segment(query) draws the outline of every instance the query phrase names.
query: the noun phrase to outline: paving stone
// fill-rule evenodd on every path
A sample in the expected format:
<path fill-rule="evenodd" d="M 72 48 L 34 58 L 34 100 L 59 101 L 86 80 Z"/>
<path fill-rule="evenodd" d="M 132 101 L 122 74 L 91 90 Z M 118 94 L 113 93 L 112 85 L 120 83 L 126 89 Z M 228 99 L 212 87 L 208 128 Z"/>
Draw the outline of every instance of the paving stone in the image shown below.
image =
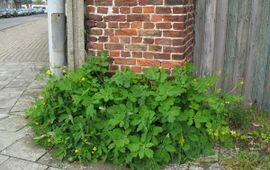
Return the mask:
<path fill-rule="evenodd" d="M 9 108 L 13 106 L 16 102 L 22 93 L 22 91 L 16 92 L 17 91 L 10 92 L 6 92 L 6 88 L 4 89 L 0 92 L 0 108 Z"/>
<path fill-rule="evenodd" d="M 27 126 L 17 132 L 19 134 L 26 136 L 27 135 L 32 137 L 33 135 L 33 129 L 32 131 L 31 127 Z"/>
<path fill-rule="evenodd" d="M 21 116 L 25 116 L 25 112 L 23 111 L 12 111 L 14 112 L 10 112 L 10 115 Z"/>
<path fill-rule="evenodd" d="M 9 158 L 8 156 L 0 155 L 0 165 Z"/>
<path fill-rule="evenodd" d="M 21 129 L 25 126 L 26 126 L 26 121 L 24 117 L 20 116 L 11 116 L 9 117 L 4 119 L 0 121 L 0 131 L 4 131 L 15 132 Z"/>
<path fill-rule="evenodd" d="M 1 165 L 0 164 L 0 169 L 3 170 L 44 170 L 48 168 L 48 166 L 42 165 L 37 163 L 29 162 L 27 161 L 14 158 L 10 158 Z"/>
<path fill-rule="evenodd" d="M 208 169 L 209 170 L 226 170 L 226 168 L 221 166 L 219 163 L 215 163 L 211 165 L 210 166 Z"/>
<path fill-rule="evenodd" d="M 9 88 L 24 87 L 30 86 L 28 85 L 31 83 L 28 79 L 28 81 L 21 80 L 17 80 L 17 79 L 12 81 L 6 86 Z"/>
<path fill-rule="evenodd" d="M 2 154 L 15 157 L 18 158 L 24 159 L 25 160 L 36 161 L 47 152 L 47 151 L 39 146 L 33 144 L 32 137 L 28 136 L 25 136 L 25 137 L 21 139 L 6 149 L 2 151 Z"/>
<path fill-rule="evenodd" d="M 4 114 L 0 114 L 0 120 L 1 120 L 8 117 L 10 115 Z M 1 131 L 1 127 L 0 129 Z"/>
<path fill-rule="evenodd" d="M 8 114 L 11 108 L 7 108 L 1 109 L 0 107 L 0 114 Z"/>
<path fill-rule="evenodd" d="M 63 168 L 64 165 L 65 164 L 60 161 L 52 157 L 51 153 L 49 152 L 47 153 L 38 160 L 38 162 L 44 164 L 48 165 L 52 167 Z"/>
<path fill-rule="evenodd" d="M 40 80 L 36 80 L 32 82 L 28 87 L 28 89 L 41 89 L 45 86 L 47 81 L 46 80 L 42 80 L 38 81 Z"/>
<path fill-rule="evenodd" d="M 10 132 L 4 131 L 0 131 L 0 151 L 1 151 L 15 142 L 19 139 L 23 137 L 24 135 L 25 134 Z"/>
<path fill-rule="evenodd" d="M 189 170 L 203 170 L 205 169 L 201 167 L 199 163 L 193 163 L 189 166 Z"/>
<path fill-rule="evenodd" d="M 60 170 L 62 169 L 51 167 L 50 167 L 46 170 Z"/>
<path fill-rule="evenodd" d="M 181 165 L 177 164 L 171 164 L 167 165 L 164 169 L 165 170 L 188 170 L 189 166 L 188 164 L 179 164 Z"/>

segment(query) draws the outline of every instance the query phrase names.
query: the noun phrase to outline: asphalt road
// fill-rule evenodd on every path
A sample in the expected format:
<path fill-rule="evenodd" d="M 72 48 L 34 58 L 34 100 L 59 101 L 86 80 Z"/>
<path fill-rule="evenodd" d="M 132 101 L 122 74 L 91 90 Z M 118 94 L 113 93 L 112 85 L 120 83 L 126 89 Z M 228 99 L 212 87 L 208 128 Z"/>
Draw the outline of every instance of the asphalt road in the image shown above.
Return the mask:
<path fill-rule="evenodd" d="M 21 17 L 7 18 L 1 18 L 0 21 L 0 31 L 1 31 L 17 26 L 25 23 L 30 22 L 37 20 L 41 20 L 39 19 L 44 18 L 48 16 L 45 14 L 41 14 L 39 15 L 25 16 Z"/>

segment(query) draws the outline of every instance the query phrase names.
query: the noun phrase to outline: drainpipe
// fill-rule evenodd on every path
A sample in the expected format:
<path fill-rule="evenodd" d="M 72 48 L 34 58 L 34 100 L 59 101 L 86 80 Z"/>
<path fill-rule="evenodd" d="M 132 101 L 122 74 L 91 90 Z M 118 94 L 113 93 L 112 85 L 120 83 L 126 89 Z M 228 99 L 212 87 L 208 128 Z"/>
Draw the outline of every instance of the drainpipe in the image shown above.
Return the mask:
<path fill-rule="evenodd" d="M 58 79 L 60 79 L 62 75 L 62 70 L 64 65 L 66 64 L 65 47 L 66 34 L 65 33 L 65 0 L 48 0 L 48 31 L 49 39 L 48 37 L 49 45 L 49 55 L 50 69 L 52 72 L 52 74 L 56 75 Z"/>

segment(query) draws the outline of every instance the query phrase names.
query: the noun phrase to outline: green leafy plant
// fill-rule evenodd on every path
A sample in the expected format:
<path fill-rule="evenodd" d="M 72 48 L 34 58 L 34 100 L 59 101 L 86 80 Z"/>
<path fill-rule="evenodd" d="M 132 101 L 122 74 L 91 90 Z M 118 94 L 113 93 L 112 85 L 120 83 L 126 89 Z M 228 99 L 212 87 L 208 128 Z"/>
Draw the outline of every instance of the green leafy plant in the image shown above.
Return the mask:
<path fill-rule="evenodd" d="M 193 66 L 187 63 L 183 68 L 175 67 L 173 75 L 168 75 L 165 69 L 159 68 L 153 68 L 145 69 L 143 75 L 139 75 L 129 70 L 118 72 L 111 77 L 108 73 L 108 65 L 107 56 L 103 53 L 98 57 L 91 57 L 77 72 L 67 72 L 59 81 L 55 76 L 51 76 L 41 95 L 43 97 L 38 99 L 33 107 L 28 110 L 29 122 L 35 133 L 35 141 L 47 148 L 52 148 L 56 156 L 61 159 L 66 158 L 70 161 L 78 160 L 85 163 L 91 161 L 104 161 L 111 162 L 117 165 L 129 167 L 133 169 L 159 169 L 161 165 L 174 161 L 182 161 L 195 158 L 201 154 L 211 154 L 212 141 L 221 141 L 226 145 L 232 145 L 232 138 L 226 119 L 228 112 L 227 105 L 240 101 L 241 97 L 221 93 L 220 89 L 215 89 L 216 77 L 210 77 L 200 78 L 193 75 Z"/>

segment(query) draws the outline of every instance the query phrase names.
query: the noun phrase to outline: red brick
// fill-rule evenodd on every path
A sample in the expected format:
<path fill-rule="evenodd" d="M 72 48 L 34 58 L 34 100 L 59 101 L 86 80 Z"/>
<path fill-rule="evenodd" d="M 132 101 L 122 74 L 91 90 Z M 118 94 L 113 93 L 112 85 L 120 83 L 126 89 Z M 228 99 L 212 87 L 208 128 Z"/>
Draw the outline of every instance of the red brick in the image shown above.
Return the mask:
<path fill-rule="evenodd" d="M 184 5 L 188 4 L 188 0 L 165 0 L 165 5 Z"/>
<path fill-rule="evenodd" d="M 112 6 L 113 5 L 112 0 L 95 0 L 95 5 L 98 6 Z"/>
<path fill-rule="evenodd" d="M 146 22 L 145 24 L 144 22 L 144 29 L 152 29 L 156 26 L 154 24 L 150 22 Z"/>
<path fill-rule="evenodd" d="M 110 57 L 120 57 L 120 51 L 110 51 Z"/>
<path fill-rule="evenodd" d="M 139 30 L 139 35 L 142 36 L 146 36 L 157 37 L 161 37 L 162 32 L 158 30 Z"/>
<path fill-rule="evenodd" d="M 186 12 L 186 7 L 174 7 L 173 9 L 173 13 L 176 14 L 185 14 Z"/>
<path fill-rule="evenodd" d="M 171 45 L 172 44 L 172 40 L 167 38 L 159 38 L 155 39 L 155 44 L 160 45 Z"/>
<path fill-rule="evenodd" d="M 137 35 L 137 30 L 133 29 L 125 29 L 121 30 L 115 30 L 115 35 L 120 35 L 121 36 L 122 35 L 133 36 Z"/>
<path fill-rule="evenodd" d="M 143 43 L 146 44 L 153 44 L 154 43 L 154 39 L 152 38 L 144 38 L 144 39 Z"/>
<path fill-rule="evenodd" d="M 175 60 L 184 60 L 185 58 L 186 57 L 182 54 L 174 54 L 173 56 L 172 54 L 172 59 Z"/>
<path fill-rule="evenodd" d="M 92 21 L 102 21 L 103 19 L 103 17 L 99 15 L 91 14 L 89 14 L 88 17 L 89 20 Z"/>
<path fill-rule="evenodd" d="M 177 16 L 169 15 L 165 15 L 167 16 L 163 16 L 164 21 L 177 22 L 185 22 L 186 20 L 186 16 L 182 15 L 184 16 Z"/>
<path fill-rule="evenodd" d="M 105 31 L 104 35 L 110 36 L 114 36 L 114 30 L 112 29 L 104 29 Z"/>
<path fill-rule="evenodd" d="M 97 11 L 98 13 L 107 14 L 108 12 L 108 8 L 104 7 L 98 7 Z"/>
<path fill-rule="evenodd" d="M 90 13 L 94 13 L 96 8 L 93 6 L 87 6 L 86 10 L 88 14 Z"/>
<path fill-rule="evenodd" d="M 88 46 L 88 48 L 92 49 L 96 49 L 101 50 L 103 48 L 103 44 L 95 43 L 89 43 Z"/>
<path fill-rule="evenodd" d="M 129 28 L 129 25 L 131 24 L 127 23 L 120 23 L 119 26 L 119 28 Z"/>
<path fill-rule="evenodd" d="M 110 50 L 123 50 L 124 48 L 123 44 L 105 44 L 105 49 Z"/>
<path fill-rule="evenodd" d="M 114 60 L 115 64 L 132 65 L 136 65 L 136 59 L 129 59 L 115 58 Z"/>
<path fill-rule="evenodd" d="M 127 44 L 131 43 L 130 42 L 130 37 L 120 37 L 119 40 L 120 38 L 120 43 Z"/>
<path fill-rule="evenodd" d="M 120 9 L 120 13 L 125 14 L 130 14 L 130 8 L 128 7 L 121 7 Z"/>
<path fill-rule="evenodd" d="M 173 42 L 173 46 L 183 46 L 185 42 L 185 40 L 183 39 L 174 39 Z"/>
<path fill-rule="evenodd" d="M 174 67 L 178 66 L 182 67 L 184 64 L 184 62 L 180 62 L 166 61 L 161 61 L 161 67 L 168 68 L 176 68 Z"/>
<path fill-rule="evenodd" d="M 110 65 L 109 68 L 109 70 L 115 72 L 119 70 L 119 66 L 115 65 Z"/>
<path fill-rule="evenodd" d="M 118 26 L 118 22 L 109 22 L 108 25 L 109 28 L 120 28 Z"/>
<path fill-rule="evenodd" d="M 142 7 L 135 7 L 133 8 L 132 9 L 132 13 L 142 13 Z"/>
<path fill-rule="evenodd" d="M 142 52 L 132 52 L 132 57 L 135 58 L 142 58 Z"/>
<path fill-rule="evenodd" d="M 94 0 L 84 0 L 86 1 L 85 4 L 88 5 L 94 5 Z"/>
<path fill-rule="evenodd" d="M 185 49 L 185 47 L 164 47 L 163 51 L 166 53 L 184 53 Z"/>
<path fill-rule="evenodd" d="M 94 21 L 88 20 L 87 23 L 86 23 L 89 28 L 91 28 L 96 27 L 96 22 Z"/>
<path fill-rule="evenodd" d="M 151 21 L 154 22 L 158 22 L 162 21 L 163 17 L 158 15 L 154 15 L 151 17 Z"/>
<path fill-rule="evenodd" d="M 150 19 L 149 15 L 140 15 L 134 14 L 132 15 L 127 15 L 127 20 L 128 22 L 139 21 L 149 21 Z"/>
<path fill-rule="evenodd" d="M 99 42 L 108 42 L 108 37 L 99 37 Z"/>
<path fill-rule="evenodd" d="M 171 8 L 169 7 L 156 7 L 156 13 L 159 14 L 170 14 L 171 12 Z"/>
<path fill-rule="evenodd" d="M 132 43 L 141 43 L 142 42 L 142 38 L 140 37 L 132 37 Z"/>
<path fill-rule="evenodd" d="M 136 73 L 141 73 L 142 72 L 141 67 L 137 66 L 131 66 L 131 70 L 135 72 Z"/>
<path fill-rule="evenodd" d="M 119 8 L 117 7 L 113 7 L 113 12 L 114 14 L 118 14 L 119 12 Z"/>
<path fill-rule="evenodd" d="M 161 52 L 162 48 L 162 46 L 151 45 L 150 47 L 149 45 L 149 51 L 157 52 Z"/>
<path fill-rule="evenodd" d="M 132 22 L 131 24 L 131 28 L 136 28 L 137 29 L 142 28 L 142 22 Z"/>
<path fill-rule="evenodd" d="M 184 32 L 186 31 L 164 31 L 163 34 L 164 37 L 184 37 L 186 33 Z"/>
<path fill-rule="evenodd" d="M 137 61 L 138 65 L 143 66 L 160 66 L 160 61 L 156 60 L 148 60 L 144 59 L 140 59 L 138 60 Z"/>
<path fill-rule="evenodd" d="M 118 6 L 136 6 L 137 4 L 137 0 L 115 0 L 115 5 Z"/>
<path fill-rule="evenodd" d="M 143 58 L 148 59 L 154 59 L 155 55 L 155 53 L 148 52 L 144 52 L 146 53 L 143 53 Z"/>
<path fill-rule="evenodd" d="M 97 28 L 106 28 L 106 22 L 97 22 L 96 25 Z"/>
<path fill-rule="evenodd" d="M 157 29 L 171 29 L 172 28 L 172 24 L 170 23 L 157 23 L 156 26 Z"/>
<path fill-rule="evenodd" d="M 162 5 L 163 4 L 163 0 L 139 0 L 139 5 Z"/>
<path fill-rule="evenodd" d="M 160 59 L 169 60 L 170 58 L 170 54 L 160 53 L 156 54 L 155 54 L 154 58 L 155 56 L 155 59 Z"/>
<path fill-rule="evenodd" d="M 127 45 L 126 46 L 126 50 L 128 50 L 134 52 L 139 52 L 146 51 L 147 50 L 147 46 L 143 45 L 131 44 Z"/>
<path fill-rule="evenodd" d="M 156 9 L 152 6 L 145 6 L 147 7 L 143 7 L 143 13 L 154 13 L 154 9 Z"/>
<path fill-rule="evenodd" d="M 119 42 L 119 38 L 117 37 L 115 37 L 111 36 L 110 38 L 110 42 L 113 42 L 118 43 Z"/>
<path fill-rule="evenodd" d="M 90 35 L 102 35 L 103 31 L 102 29 L 91 29 L 90 33 L 92 34 Z"/>
<path fill-rule="evenodd" d="M 90 36 L 88 39 L 88 41 L 95 42 L 97 41 L 97 38 L 95 37 Z"/>
<path fill-rule="evenodd" d="M 121 57 L 130 57 L 130 52 L 121 52 Z"/>
<path fill-rule="evenodd" d="M 174 23 L 173 26 L 174 29 L 177 30 L 184 30 L 185 28 L 185 23 Z"/>
<path fill-rule="evenodd" d="M 108 15 L 110 16 L 105 16 L 104 19 L 106 22 L 119 21 L 125 21 L 126 19 L 125 15 Z"/>

